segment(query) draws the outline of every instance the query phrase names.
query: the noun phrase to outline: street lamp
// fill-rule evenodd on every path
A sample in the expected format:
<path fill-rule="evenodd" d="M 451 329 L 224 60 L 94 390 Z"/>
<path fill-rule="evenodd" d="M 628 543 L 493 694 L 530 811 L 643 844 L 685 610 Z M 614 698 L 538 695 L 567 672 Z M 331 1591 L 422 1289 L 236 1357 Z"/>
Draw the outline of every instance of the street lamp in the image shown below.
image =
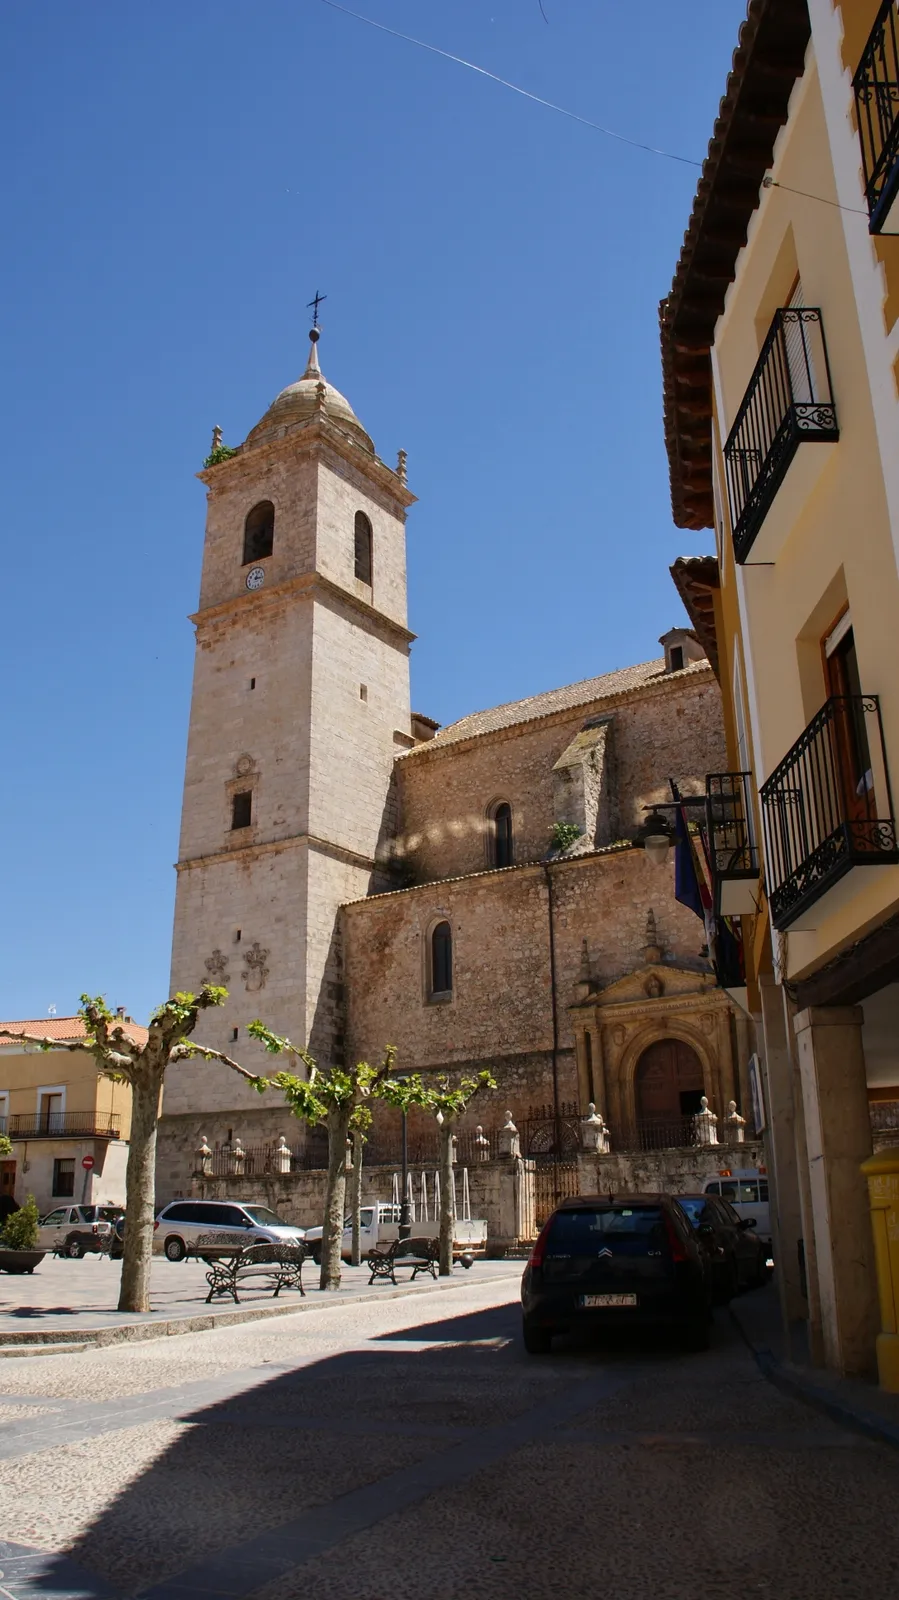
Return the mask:
<path fill-rule="evenodd" d="M 662 866 L 666 863 L 670 847 L 673 842 L 673 833 L 669 821 L 657 807 L 653 807 L 651 813 L 635 836 L 634 843 L 643 848 L 649 861 L 655 865 Z"/>

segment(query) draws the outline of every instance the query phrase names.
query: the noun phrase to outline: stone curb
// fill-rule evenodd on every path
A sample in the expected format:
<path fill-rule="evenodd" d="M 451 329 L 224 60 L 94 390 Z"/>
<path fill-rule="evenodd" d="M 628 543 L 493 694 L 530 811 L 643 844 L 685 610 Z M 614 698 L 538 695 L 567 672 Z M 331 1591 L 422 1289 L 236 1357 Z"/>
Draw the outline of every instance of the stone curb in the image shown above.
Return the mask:
<path fill-rule="evenodd" d="M 815 1382 L 803 1369 L 778 1359 L 769 1348 L 755 1345 L 738 1316 L 730 1307 L 731 1318 L 764 1376 L 782 1391 L 822 1412 L 840 1425 L 862 1434 L 878 1443 L 883 1443 L 899 1451 L 899 1427 Z"/>
<path fill-rule="evenodd" d="M 374 1293 L 370 1292 L 341 1294 L 314 1299 L 306 1298 L 297 1303 L 251 1306 L 228 1311 L 214 1311 L 139 1323 L 116 1324 L 93 1329 L 72 1330 L 72 1335 L 51 1332 L 0 1332 L 0 1359 L 20 1356 L 76 1353 L 121 1343 L 146 1341 L 273 1318 L 366 1303 L 416 1296 L 437 1291 L 444 1292 L 472 1284 L 510 1281 L 515 1275 L 497 1273 L 486 1276 L 431 1280 L 427 1285 L 404 1285 Z"/>

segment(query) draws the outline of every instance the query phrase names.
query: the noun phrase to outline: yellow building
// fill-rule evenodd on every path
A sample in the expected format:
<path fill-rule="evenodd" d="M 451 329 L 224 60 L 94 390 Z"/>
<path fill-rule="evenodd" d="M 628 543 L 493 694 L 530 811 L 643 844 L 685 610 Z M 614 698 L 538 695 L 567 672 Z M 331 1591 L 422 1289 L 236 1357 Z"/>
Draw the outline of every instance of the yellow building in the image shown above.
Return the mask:
<path fill-rule="evenodd" d="M 77 1016 L 0 1023 L 1 1027 L 59 1041 L 59 1048 L 46 1050 L 0 1037 L 0 1130 L 7 1132 L 12 1144 L 12 1157 L 0 1162 L 0 1193 L 13 1196 L 19 1204 L 31 1193 L 43 1215 L 61 1200 L 72 1198 L 78 1203 L 123 1203 L 131 1108 L 130 1087 L 99 1076 L 91 1054 L 65 1047 L 85 1035 L 84 1022 Z M 129 1021 L 129 1033 L 142 1042 L 146 1037 L 146 1030 Z"/>
<path fill-rule="evenodd" d="M 872 1124 L 899 1124 L 899 864 L 892 783 L 899 781 L 899 224 L 899 0 L 753 0 L 740 35 L 670 295 L 661 307 L 666 432 L 675 522 L 682 528 L 715 527 L 717 558 L 682 559 L 672 570 L 698 635 L 717 664 L 726 706 L 730 774 L 709 784 L 711 845 L 720 907 L 742 917 L 748 1007 L 755 1019 L 766 1092 L 769 1160 L 776 1193 L 778 1270 L 785 1318 L 807 1320 L 813 1357 L 841 1372 L 872 1372 L 878 1318 L 872 1239 L 861 1162 L 872 1149 Z"/>

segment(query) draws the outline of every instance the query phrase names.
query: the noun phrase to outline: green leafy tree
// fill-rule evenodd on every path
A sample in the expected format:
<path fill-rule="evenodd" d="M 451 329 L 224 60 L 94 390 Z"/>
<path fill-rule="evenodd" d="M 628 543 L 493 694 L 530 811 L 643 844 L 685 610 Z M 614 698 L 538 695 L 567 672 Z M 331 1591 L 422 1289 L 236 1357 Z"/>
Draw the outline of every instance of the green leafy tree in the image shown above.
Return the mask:
<path fill-rule="evenodd" d="M 404 1110 L 420 1105 L 434 1114 L 439 1130 L 440 1215 L 439 1224 L 439 1271 L 441 1276 L 450 1276 L 452 1272 L 455 1217 L 454 1203 L 452 1147 L 456 1126 L 476 1096 L 485 1090 L 495 1088 L 496 1083 L 489 1071 L 484 1070 L 475 1076 L 462 1077 L 453 1085 L 447 1075 L 440 1075 L 426 1082 L 418 1075 L 388 1081 L 381 1089 L 382 1098 Z"/>
<path fill-rule="evenodd" d="M 191 1037 L 203 1010 L 220 1006 L 227 997 L 227 989 L 205 984 L 198 995 L 179 991 L 155 1011 L 149 1020 L 147 1041 L 142 1044 L 129 1033 L 128 1023 L 112 1014 L 101 997 L 82 996 L 78 1014 L 86 1025 L 84 1038 L 65 1043 L 16 1030 L 0 1029 L 0 1036 L 35 1044 L 44 1050 L 86 1051 L 92 1055 L 100 1075 L 129 1086 L 131 1091 L 131 1129 L 126 1174 L 126 1226 L 118 1310 L 143 1313 L 150 1309 L 150 1281 L 155 1193 L 155 1160 L 160 1103 L 166 1069 L 172 1064 L 198 1057 L 227 1065 L 262 1093 L 268 1086 L 267 1079 L 258 1077 L 222 1052 L 196 1043 Z"/>
<path fill-rule="evenodd" d="M 39 1212 L 33 1195 L 28 1195 L 22 1206 L 7 1218 L 0 1235 L 0 1246 L 13 1251 L 38 1249 L 39 1242 Z"/>
<path fill-rule="evenodd" d="M 262 1043 L 274 1055 L 286 1054 L 304 1063 L 309 1074 L 305 1079 L 292 1072 L 280 1072 L 271 1077 L 271 1084 L 282 1092 L 292 1113 L 311 1126 L 324 1125 L 328 1135 L 328 1170 L 321 1257 L 320 1289 L 339 1290 L 341 1278 L 341 1250 L 346 1197 L 346 1156 L 347 1140 L 356 1111 L 379 1095 L 393 1067 L 396 1051 L 389 1046 L 380 1068 L 361 1062 L 352 1067 L 331 1066 L 321 1069 L 311 1055 L 256 1020 L 248 1025 L 248 1033 Z"/>

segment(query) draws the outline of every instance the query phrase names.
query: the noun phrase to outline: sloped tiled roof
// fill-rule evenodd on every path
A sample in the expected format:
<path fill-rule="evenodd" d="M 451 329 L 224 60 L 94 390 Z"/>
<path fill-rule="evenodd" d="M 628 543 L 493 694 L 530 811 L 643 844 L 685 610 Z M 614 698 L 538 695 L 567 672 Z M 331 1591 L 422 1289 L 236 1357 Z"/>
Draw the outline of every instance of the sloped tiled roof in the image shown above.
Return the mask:
<path fill-rule="evenodd" d="M 85 1037 L 86 1031 L 82 1018 L 78 1016 L 65 1017 L 55 1016 L 35 1019 L 0 1021 L 0 1028 L 15 1030 L 41 1038 L 69 1042 Z M 148 1030 L 143 1026 L 125 1019 L 116 1018 L 113 1025 L 121 1027 L 136 1044 L 144 1044 L 148 1037 Z M 14 1045 L 14 1041 L 0 1035 L 0 1047 Z"/>
<path fill-rule="evenodd" d="M 473 713 L 443 728 L 431 739 L 411 750 L 399 759 L 410 760 L 419 754 L 572 709 L 641 689 L 660 680 L 667 682 L 710 670 L 708 661 L 692 662 L 679 673 L 666 673 L 664 657 L 652 661 L 622 669 L 510 703 Z"/>

